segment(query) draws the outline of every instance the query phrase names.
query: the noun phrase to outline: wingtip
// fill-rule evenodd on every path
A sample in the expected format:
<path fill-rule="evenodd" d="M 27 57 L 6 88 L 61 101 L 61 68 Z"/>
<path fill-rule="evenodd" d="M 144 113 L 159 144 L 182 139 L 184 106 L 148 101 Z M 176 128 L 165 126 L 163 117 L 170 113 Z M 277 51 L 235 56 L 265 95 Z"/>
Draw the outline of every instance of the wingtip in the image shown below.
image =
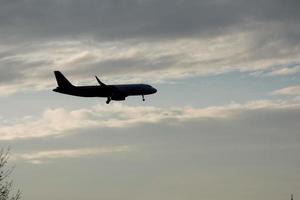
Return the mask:
<path fill-rule="evenodd" d="M 101 80 L 96 76 L 95 77 L 100 86 L 106 86 L 103 82 L 99 81 Z"/>

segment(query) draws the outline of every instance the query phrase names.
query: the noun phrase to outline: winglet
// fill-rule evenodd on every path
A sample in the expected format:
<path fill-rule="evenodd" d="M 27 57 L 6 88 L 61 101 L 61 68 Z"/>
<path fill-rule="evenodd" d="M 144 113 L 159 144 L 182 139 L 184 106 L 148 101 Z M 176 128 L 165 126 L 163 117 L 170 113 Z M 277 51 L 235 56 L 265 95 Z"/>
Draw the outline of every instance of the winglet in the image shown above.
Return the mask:
<path fill-rule="evenodd" d="M 107 85 L 102 82 L 100 80 L 96 75 L 95 77 L 98 82 L 100 86 L 105 86 Z"/>

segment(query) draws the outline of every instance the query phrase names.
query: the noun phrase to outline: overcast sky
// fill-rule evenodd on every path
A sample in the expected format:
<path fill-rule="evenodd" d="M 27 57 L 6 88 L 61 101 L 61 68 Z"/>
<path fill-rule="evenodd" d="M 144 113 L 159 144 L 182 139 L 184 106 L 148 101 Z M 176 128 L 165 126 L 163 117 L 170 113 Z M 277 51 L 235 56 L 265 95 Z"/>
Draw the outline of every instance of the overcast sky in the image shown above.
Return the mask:
<path fill-rule="evenodd" d="M 300 191 L 300 27 L 300 0 L 292 0 L 149 0 L 0 0 L 0 147 L 12 147 L 11 163 L 16 165 L 14 176 L 15 183 L 22 191 L 23 200 L 105 199 L 110 200 L 151 200 L 155 199 L 174 200 L 251 200 L 255 199 L 274 200 L 289 199 L 290 194 Z M 159 93 L 147 97 L 144 103 L 140 97 L 130 97 L 124 102 L 116 102 L 106 105 L 105 99 L 97 98 L 88 99 L 63 95 L 51 91 L 57 86 L 52 72 L 59 69 L 75 84 L 96 85 L 95 74 L 106 84 L 147 82 L 157 88 Z"/>

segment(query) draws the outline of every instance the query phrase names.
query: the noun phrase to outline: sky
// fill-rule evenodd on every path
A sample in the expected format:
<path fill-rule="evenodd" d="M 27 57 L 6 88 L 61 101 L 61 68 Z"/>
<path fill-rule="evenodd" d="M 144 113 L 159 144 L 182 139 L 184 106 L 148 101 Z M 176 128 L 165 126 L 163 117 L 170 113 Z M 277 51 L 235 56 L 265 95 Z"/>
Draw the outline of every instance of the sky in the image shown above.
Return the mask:
<path fill-rule="evenodd" d="M 117 200 L 192 200 L 196 199 L 211 200 L 276 200 L 289 199 L 291 194 L 300 191 L 300 44 L 300 0 L 209 0 L 8 0 L 0 0 L 0 147 L 11 149 L 10 165 L 15 165 L 13 178 L 16 188 L 21 188 L 23 200 L 52 199 L 94 200 L 98 199 Z M 80 98 L 51 92 L 56 86 L 53 70 L 61 70 L 74 85 L 97 85 L 95 74 L 106 84 L 132 83 L 148 83 L 158 89 L 158 93 L 146 97 L 146 101 L 142 102 L 142 97 L 129 97 L 123 102 L 112 102 L 108 106 L 103 98 Z"/>

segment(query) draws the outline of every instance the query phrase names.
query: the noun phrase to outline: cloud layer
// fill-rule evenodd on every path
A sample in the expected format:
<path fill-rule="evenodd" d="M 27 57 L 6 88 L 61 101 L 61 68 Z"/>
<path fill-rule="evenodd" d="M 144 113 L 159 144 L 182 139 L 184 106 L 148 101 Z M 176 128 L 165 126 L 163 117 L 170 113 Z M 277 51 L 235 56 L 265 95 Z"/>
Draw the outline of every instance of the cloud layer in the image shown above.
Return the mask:
<path fill-rule="evenodd" d="M 90 0 L 82 2 L 78 0 L 48 1 L 28 0 L 30 1 L 4 1 L 0 9 L 0 34 L 1 38 L 0 49 L 0 94 L 8 95 L 19 91 L 49 89 L 55 85 L 51 71 L 59 69 L 71 75 L 75 80 L 92 83 L 91 76 L 96 74 L 104 75 L 107 80 L 130 81 L 163 81 L 194 76 L 213 74 L 220 74 L 234 71 L 245 72 L 267 72 L 273 75 L 293 75 L 298 73 L 300 69 L 289 67 L 300 63 L 299 37 L 300 29 L 296 25 L 300 18 L 298 12 L 299 4 L 296 0 L 280 1 L 247 1 L 227 0 L 201 1 L 191 0 L 187 1 L 129 0 L 122 1 L 116 0 L 106 0 L 100 1 Z"/>
<path fill-rule="evenodd" d="M 246 23 L 266 23 L 263 25 L 275 24 L 295 31 L 299 31 L 298 27 L 295 27 L 293 23 L 297 22 L 300 16 L 298 13 L 299 3 L 295 0 L 288 0 L 284 2 L 277 0 L 256 1 L 236 0 L 224 0 L 202 1 L 192 0 L 186 1 L 178 0 L 174 1 L 144 0 L 104 0 L 100 1 L 92 0 L 83 1 L 77 0 L 47 1 L 42 0 L 31 0 L 27 1 L 3 1 L 1 8 L 1 35 L 14 39 L 23 37 L 28 38 L 60 38 L 84 36 L 92 36 L 98 38 L 111 39 L 115 40 L 127 38 L 144 38 L 151 37 L 164 38 L 199 35 L 219 35 L 226 31 L 234 30 Z M 289 34 L 289 38 L 294 39 L 299 39 L 296 34 L 292 35 L 292 30 Z M 288 32 L 280 32 L 282 36 Z"/>
<path fill-rule="evenodd" d="M 128 146 L 115 146 L 117 147 L 112 147 L 92 148 L 70 149 L 42 151 L 28 153 L 14 154 L 12 158 L 13 160 L 22 161 L 28 162 L 34 164 L 40 164 L 50 162 L 55 159 L 72 158 L 84 158 L 102 155 L 109 154 L 127 152 L 132 151 L 132 148 Z"/>
<path fill-rule="evenodd" d="M 299 96 L 300 94 L 300 86 L 298 85 L 294 86 L 292 86 L 280 89 L 272 92 L 273 95 L 291 96 Z"/>
<path fill-rule="evenodd" d="M 7 122 L 4 124 L 0 125 L 0 140 L 8 140 L 25 139 L 54 136 L 62 136 L 77 133 L 86 130 L 98 128 L 110 128 L 115 129 L 135 126 L 139 126 L 145 124 L 153 124 L 157 125 L 161 123 L 165 123 L 169 125 L 191 121 L 199 121 L 203 120 L 224 122 L 228 121 L 235 121 L 250 113 L 274 112 L 280 116 L 280 112 L 299 111 L 300 106 L 299 102 L 282 102 L 260 101 L 254 101 L 243 105 L 239 104 L 230 104 L 225 106 L 201 108 L 186 107 L 176 108 L 164 108 L 136 106 L 131 107 L 116 103 L 109 107 L 103 104 L 99 104 L 93 107 L 87 109 L 71 110 L 70 111 L 62 108 L 51 109 L 47 109 L 39 119 L 26 118 L 13 123 Z"/>

